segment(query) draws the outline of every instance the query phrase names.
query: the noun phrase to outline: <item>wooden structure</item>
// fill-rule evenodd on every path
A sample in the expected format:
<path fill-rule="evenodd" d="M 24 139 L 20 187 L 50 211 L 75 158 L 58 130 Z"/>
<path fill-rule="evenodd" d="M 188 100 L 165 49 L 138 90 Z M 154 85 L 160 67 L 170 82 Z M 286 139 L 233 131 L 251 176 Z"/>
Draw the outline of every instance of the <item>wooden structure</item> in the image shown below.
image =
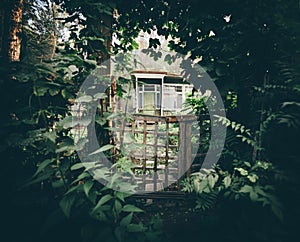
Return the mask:
<path fill-rule="evenodd" d="M 187 94 L 193 90 L 193 85 L 184 81 L 183 77 L 179 75 L 166 72 L 158 71 L 147 71 L 144 70 L 140 71 L 134 71 L 130 73 L 134 82 L 135 92 L 135 98 L 134 109 L 136 113 L 142 113 L 144 114 L 162 116 L 173 115 L 181 110 Z"/>
<path fill-rule="evenodd" d="M 135 174 L 139 174 L 138 181 L 140 189 L 151 192 L 155 192 L 171 186 L 173 190 L 178 190 L 180 177 L 185 174 L 189 175 L 192 160 L 195 155 L 192 151 L 192 127 L 193 123 L 197 122 L 197 118 L 193 115 L 175 116 L 156 116 L 150 115 L 134 114 L 129 122 L 121 121 L 117 139 L 118 148 L 124 150 L 128 151 L 130 158 L 135 165 L 133 169 Z"/>

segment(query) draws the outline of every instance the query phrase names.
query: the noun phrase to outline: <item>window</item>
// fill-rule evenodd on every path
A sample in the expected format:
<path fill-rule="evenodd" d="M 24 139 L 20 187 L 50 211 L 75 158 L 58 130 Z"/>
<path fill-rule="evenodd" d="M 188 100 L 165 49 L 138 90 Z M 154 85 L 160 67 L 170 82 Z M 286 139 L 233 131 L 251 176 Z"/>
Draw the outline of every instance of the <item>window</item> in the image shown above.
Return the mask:
<path fill-rule="evenodd" d="M 161 90 L 160 85 L 155 85 L 151 84 L 153 85 L 145 85 L 139 86 L 138 101 L 138 108 L 142 110 L 155 110 L 160 109 Z"/>
<path fill-rule="evenodd" d="M 178 110 L 182 108 L 182 101 L 183 103 L 182 94 L 182 86 L 180 85 L 173 86 L 169 85 L 165 85 L 163 91 L 164 94 L 163 99 L 164 106 L 163 109 L 166 110 Z"/>

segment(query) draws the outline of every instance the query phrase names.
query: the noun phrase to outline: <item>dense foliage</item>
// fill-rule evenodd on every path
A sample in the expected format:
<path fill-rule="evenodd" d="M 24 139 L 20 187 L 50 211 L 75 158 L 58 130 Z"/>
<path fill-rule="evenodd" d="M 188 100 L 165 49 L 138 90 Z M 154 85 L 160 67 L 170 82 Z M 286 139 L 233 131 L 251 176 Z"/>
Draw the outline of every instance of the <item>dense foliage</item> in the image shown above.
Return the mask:
<path fill-rule="evenodd" d="M 298 142 L 300 128 L 299 35 L 299 1 L 293 0 L 284 2 L 280 0 L 262 1 L 240 1 L 236 0 L 216 1 L 177 0 L 173 1 L 106 1 L 80 0 L 32 1 L 24 1 L 22 51 L 21 62 L 3 62 L 1 68 L 1 93 L 3 106 L 1 150 L 3 154 L 1 176 L 5 185 L 3 200 L 9 241 L 66 241 L 157 241 L 161 240 L 180 241 L 188 238 L 193 241 L 291 241 L 296 234 L 296 227 L 299 216 L 297 189 L 299 185 L 297 173 L 299 167 Z M 222 95 L 228 117 L 218 121 L 227 127 L 227 140 L 218 166 L 201 173 L 196 172 L 181 182 L 182 191 L 187 192 L 186 201 L 174 205 L 174 201 L 159 202 L 155 200 L 151 203 L 115 191 L 96 182 L 82 165 L 75 150 L 71 129 L 73 125 L 70 108 L 82 83 L 95 67 L 101 65 L 110 54 L 129 51 L 137 47 L 135 39 L 141 30 L 149 32 L 154 29 L 163 36 L 172 38 L 169 45 L 171 49 L 195 59 L 210 74 Z M 187 103 L 202 122 L 202 132 L 209 131 L 202 137 L 203 147 L 208 146 L 210 122 L 206 119 L 207 111 L 202 98 L 190 96 Z M 100 119 L 97 123 L 97 129 L 103 146 L 109 142 L 109 133 L 106 126 L 112 111 L 99 107 Z M 116 93 L 120 98 L 124 93 L 122 87 L 124 80 L 119 80 Z M 149 39 L 149 47 L 159 48 L 159 39 Z M 110 40 L 113 33 L 119 41 L 110 49 Z M 91 120 L 83 120 L 87 126 Z M 174 217 L 173 221 L 166 222 L 170 217 Z M 104 151 L 112 147 L 104 146 Z"/>

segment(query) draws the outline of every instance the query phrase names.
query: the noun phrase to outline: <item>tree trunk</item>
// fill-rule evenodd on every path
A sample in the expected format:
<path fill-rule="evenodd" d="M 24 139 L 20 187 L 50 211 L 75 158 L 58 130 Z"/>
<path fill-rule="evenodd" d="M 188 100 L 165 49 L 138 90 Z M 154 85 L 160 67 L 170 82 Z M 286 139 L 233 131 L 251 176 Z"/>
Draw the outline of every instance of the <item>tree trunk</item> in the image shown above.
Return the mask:
<path fill-rule="evenodd" d="M 0 51 L 0 57 L 3 61 L 8 62 L 13 62 L 20 61 L 21 45 L 22 22 L 23 6 L 23 0 L 3 0 L 0 9 L 1 27 L 0 32 L 1 30 L 0 44 L 1 42 Z"/>

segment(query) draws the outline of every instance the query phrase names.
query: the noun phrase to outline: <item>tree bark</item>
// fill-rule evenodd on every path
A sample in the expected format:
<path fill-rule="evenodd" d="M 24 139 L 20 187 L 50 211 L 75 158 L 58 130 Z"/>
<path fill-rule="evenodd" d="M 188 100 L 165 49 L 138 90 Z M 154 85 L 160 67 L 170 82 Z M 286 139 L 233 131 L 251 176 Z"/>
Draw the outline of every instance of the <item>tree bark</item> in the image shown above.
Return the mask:
<path fill-rule="evenodd" d="M 2 61 L 7 62 L 16 62 L 20 61 L 21 53 L 21 45 L 22 37 L 21 39 L 22 27 L 23 1 L 24 0 L 14 0 L 10 1 L 8 0 L 4 0 L 0 7 L 0 19 L 1 23 L 0 34 L 1 35 L 0 40 L 0 57 Z"/>

